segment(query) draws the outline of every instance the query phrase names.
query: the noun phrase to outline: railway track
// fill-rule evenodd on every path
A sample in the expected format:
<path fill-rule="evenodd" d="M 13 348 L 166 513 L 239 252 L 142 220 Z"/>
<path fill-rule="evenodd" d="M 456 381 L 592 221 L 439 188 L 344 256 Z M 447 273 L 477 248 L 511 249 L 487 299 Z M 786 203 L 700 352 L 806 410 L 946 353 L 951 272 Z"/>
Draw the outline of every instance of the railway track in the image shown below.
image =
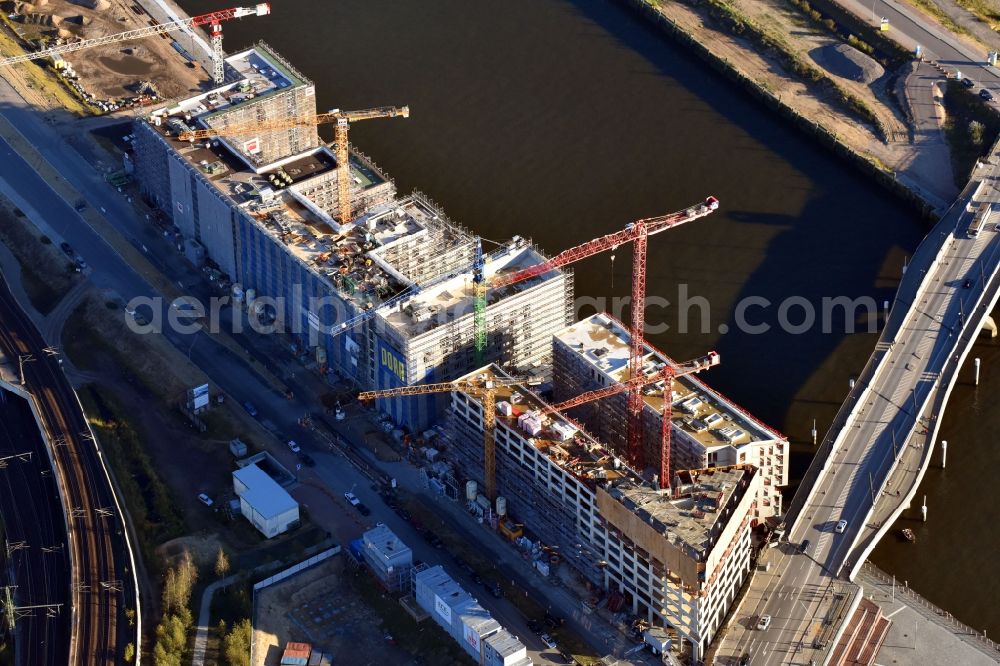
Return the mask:
<path fill-rule="evenodd" d="M 76 395 L 62 371 L 57 355 L 46 352 L 47 346 L 32 322 L 13 297 L 5 282 L 0 281 L 0 346 L 12 364 L 25 357 L 33 359 L 21 364 L 25 389 L 31 393 L 51 444 L 56 474 L 60 484 L 69 536 L 71 623 L 70 664 L 122 664 L 125 647 L 129 642 L 135 644 L 137 659 L 139 651 L 139 611 L 133 562 L 123 517 L 97 446 Z M 131 622 L 125 612 L 130 609 L 136 613 Z"/>

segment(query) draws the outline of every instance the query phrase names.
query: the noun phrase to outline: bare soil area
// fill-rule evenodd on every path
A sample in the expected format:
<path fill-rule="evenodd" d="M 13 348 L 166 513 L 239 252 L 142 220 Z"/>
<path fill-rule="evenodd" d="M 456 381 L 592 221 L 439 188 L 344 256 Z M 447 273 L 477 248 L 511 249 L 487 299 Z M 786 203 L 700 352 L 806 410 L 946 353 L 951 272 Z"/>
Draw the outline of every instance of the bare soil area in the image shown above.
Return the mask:
<path fill-rule="evenodd" d="M 193 49 L 190 39 L 178 31 L 136 41 L 116 43 L 67 54 L 65 58 L 79 75 L 82 86 L 99 99 L 109 100 L 137 95 L 142 81 L 152 81 L 162 98 L 168 99 L 199 90 L 209 79 L 199 64 L 191 68 L 172 44 L 175 40 L 190 53 Z M 16 17 L 9 21 L 22 39 L 34 43 L 39 41 L 94 39 L 144 27 L 155 23 L 140 5 L 124 0 L 34 0 L 30 2 L 15 0 L 0 3 L 2 10 Z"/>
<path fill-rule="evenodd" d="M 657 2 L 658 10 L 696 39 L 764 89 L 768 90 L 799 113 L 831 131 L 842 141 L 860 153 L 890 167 L 901 159 L 895 144 L 884 144 L 874 128 L 847 115 L 833 98 L 819 94 L 796 75 L 786 69 L 775 54 L 762 53 L 749 40 L 736 37 L 713 27 L 713 21 L 700 9 L 678 2 Z M 757 24 L 768 27 L 768 32 L 803 58 L 811 61 L 808 52 L 813 49 L 840 43 L 807 22 L 794 8 L 769 0 L 738 0 L 732 5 Z M 905 129 L 905 125 L 882 92 L 875 92 L 882 87 L 879 80 L 870 87 L 832 73 L 827 73 L 840 85 L 864 100 L 888 128 L 896 130 Z"/>
<path fill-rule="evenodd" d="M 412 656 L 386 639 L 382 618 L 354 589 L 347 576 L 358 575 L 347 568 L 344 555 L 335 557 L 280 584 L 264 589 L 258 593 L 254 637 L 256 645 L 254 666 L 277 666 L 286 641 L 310 642 L 314 648 L 333 653 L 337 664 L 354 665 L 411 663 Z M 441 641 L 449 640 L 442 630 Z"/>

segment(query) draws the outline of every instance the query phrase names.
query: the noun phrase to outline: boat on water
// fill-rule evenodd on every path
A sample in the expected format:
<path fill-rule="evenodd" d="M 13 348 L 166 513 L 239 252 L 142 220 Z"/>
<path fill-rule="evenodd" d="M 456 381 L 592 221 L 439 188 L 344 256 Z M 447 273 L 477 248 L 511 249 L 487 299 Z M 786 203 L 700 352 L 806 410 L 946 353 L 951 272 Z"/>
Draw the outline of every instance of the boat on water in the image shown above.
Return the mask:
<path fill-rule="evenodd" d="M 902 530 L 902 534 L 905 539 L 910 542 L 915 542 L 916 539 L 915 534 L 912 529 L 906 528 Z"/>

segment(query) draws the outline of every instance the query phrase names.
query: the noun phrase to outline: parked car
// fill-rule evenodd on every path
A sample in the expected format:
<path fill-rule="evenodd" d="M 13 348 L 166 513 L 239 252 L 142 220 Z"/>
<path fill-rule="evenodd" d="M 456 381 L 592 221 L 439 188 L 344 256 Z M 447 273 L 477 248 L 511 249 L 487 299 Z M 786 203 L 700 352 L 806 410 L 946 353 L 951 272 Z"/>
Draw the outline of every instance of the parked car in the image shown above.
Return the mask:
<path fill-rule="evenodd" d="M 369 508 L 363 504 L 359 502 L 358 504 L 354 505 L 361 515 L 368 517 L 371 513 Z"/>
<path fill-rule="evenodd" d="M 435 548 L 443 548 L 443 541 L 435 534 L 430 534 L 426 539 L 429 545 Z"/>
<path fill-rule="evenodd" d="M 542 625 L 538 621 L 534 620 L 528 620 L 527 625 L 529 629 L 532 633 L 538 634 L 542 633 Z"/>
<path fill-rule="evenodd" d="M 548 648 L 552 649 L 556 649 L 557 645 L 554 639 L 547 633 L 543 633 L 540 637 L 542 641 Z"/>
<path fill-rule="evenodd" d="M 345 499 L 353 506 L 356 506 L 360 504 L 360 500 L 351 492 L 345 492 L 344 495 Z"/>
<path fill-rule="evenodd" d="M 307 467 L 315 467 L 315 460 L 308 454 L 304 452 L 300 452 L 298 455 L 299 460 Z"/>
<path fill-rule="evenodd" d="M 499 599 L 503 598 L 503 590 L 499 583 L 495 581 L 491 583 L 487 581 L 486 586 L 489 591 L 495 598 Z"/>
<path fill-rule="evenodd" d="M 78 212 L 83 212 L 81 211 L 85 210 L 86 206 L 87 205 L 85 201 L 78 201 L 74 206 L 74 210 Z"/>
<path fill-rule="evenodd" d="M 301 453 L 301 449 L 299 445 L 293 440 L 288 440 L 287 445 L 292 452 L 297 454 Z"/>
<path fill-rule="evenodd" d="M 554 629 L 563 625 L 565 621 L 560 617 L 552 614 L 548 612 L 546 612 L 544 620 L 547 627 L 551 629 Z"/>
<path fill-rule="evenodd" d="M 806 553 L 808 548 L 810 544 L 810 540 L 808 539 L 804 539 L 801 543 L 799 547 L 799 552 L 802 553 Z"/>
<path fill-rule="evenodd" d="M 200 493 L 197 497 L 200 502 L 201 502 L 206 506 L 210 507 L 215 503 L 208 495 L 204 493 Z"/>
<path fill-rule="evenodd" d="M 772 619 L 770 615 L 762 615 L 759 619 L 757 625 L 757 630 L 766 630 L 770 625 Z"/>
<path fill-rule="evenodd" d="M 994 98 L 993 94 L 987 89 L 983 88 L 980 92 L 979 95 L 983 100 L 988 101 L 992 101 Z"/>
<path fill-rule="evenodd" d="M 67 242 L 63 241 L 60 245 L 61 250 L 68 256 L 71 258 L 75 257 L 75 253 L 71 245 Z"/>
<path fill-rule="evenodd" d="M 842 519 L 842 520 L 838 521 L 835 527 L 835 532 L 839 534 L 844 533 L 848 525 L 848 521 Z"/>
<path fill-rule="evenodd" d="M 256 418 L 258 414 L 258 411 L 254 405 L 251 402 L 247 401 L 242 404 L 244 408 L 249 415 Z"/>
<path fill-rule="evenodd" d="M 976 86 L 975 82 L 971 79 L 967 77 L 961 80 L 961 84 L 965 87 L 968 88 L 972 88 Z"/>
<path fill-rule="evenodd" d="M 82 256 L 77 255 L 74 260 L 74 264 L 79 271 L 83 271 L 87 268 L 87 264 Z"/>

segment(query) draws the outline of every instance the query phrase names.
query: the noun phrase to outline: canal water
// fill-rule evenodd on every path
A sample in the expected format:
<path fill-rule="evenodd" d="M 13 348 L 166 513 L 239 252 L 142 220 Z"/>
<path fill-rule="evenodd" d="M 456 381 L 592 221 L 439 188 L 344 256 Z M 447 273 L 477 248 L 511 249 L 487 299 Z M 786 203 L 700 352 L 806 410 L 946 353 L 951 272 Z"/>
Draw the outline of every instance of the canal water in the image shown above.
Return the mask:
<path fill-rule="evenodd" d="M 842 310 L 823 318 L 823 298 L 869 298 L 878 307 L 893 294 L 901 267 L 926 230 L 914 213 L 611 0 L 510 0 L 506 2 L 353 0 L 276 2 L 273 16 L 225 24 L 226 46 L 230 51 L 263 37 L 316 83 L 319 109 L 408 104 L 411 118 L 360 122 L 351 129 L 351 140 L 396 179 L 400 192 L 418 188 L 440 202 L 450 216 L 490 240 L 528 235 L 550 253 L 622 227 L 633 219 L 676 211 L 713 194 L 723 203 L 718 214 L 650 239 L 648 295 L 660 299 L 649 311 L 649 322 L 671 327 L 649 339 L 679 360 L 715 349 L 724 361 L 703 378 L 788 435 L 794 443 L 792 475 L 796 482 L 810 460 L 813 419 L 822 435 L 875 343 L 863 324 L 847 335 Z M 1000 637 L 997 530 L 997 485 L 970 469 L 999 469 L 998 447 L 990 435 L 1000 422 L 987 397 L 1000 389 L 1000 353 L 995 343 L 985 343 L 986 383 L 975 390 L 963 385 L 955 393 L 942 435 L 953 443 L 947 472 L 931 471 L 925 484 L 930 506 L 928 525 L 918 526 L 916 546 L 887 540 L 873 556 L 878 564 L 969 623 Z M 613 310 L 630 289 L 630 251 L 620 247 L 613 262 L 607 253 L 576 266 L 576 295 Z M 808 308 L 816 313 L 816 323 L 803 332 L 782 330 L 780 323 L 801 324 Z M 740 331 L 737 311 L 743 302 L 748 323 L 767 332 Z M 180 1 L 187 12 L 205 11 L 202 2 Z"/>

